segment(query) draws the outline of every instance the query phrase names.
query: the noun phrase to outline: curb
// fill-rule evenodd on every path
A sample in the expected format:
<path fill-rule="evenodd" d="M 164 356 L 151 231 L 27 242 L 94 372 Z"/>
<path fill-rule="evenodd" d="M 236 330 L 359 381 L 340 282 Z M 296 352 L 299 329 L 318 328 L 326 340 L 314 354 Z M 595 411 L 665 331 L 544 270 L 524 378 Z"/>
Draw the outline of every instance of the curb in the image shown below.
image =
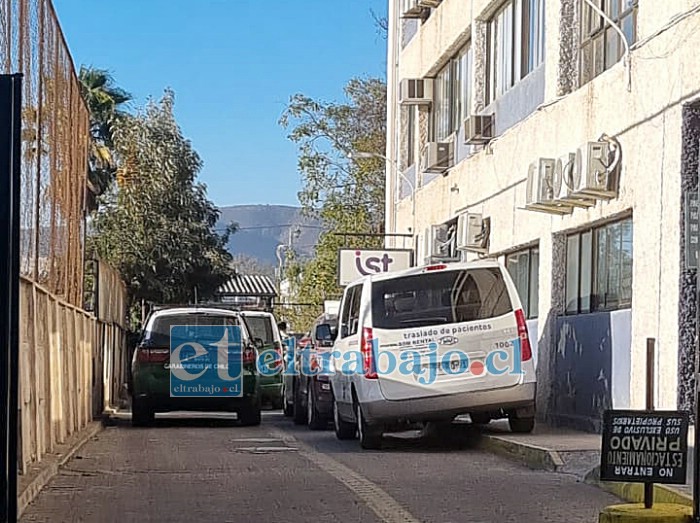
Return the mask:
<path fill-rule="evenodd" d="M 559 453 L 559 452 L 533 445 L 515 442 L 505 439 L 484 434 L 480 440 L 478 447 L 484 450 L 512 460 L 529 467 L 553 472 L 557 472 L 564 466 L 564 462 Z"/>
<path fill-rule="evenodd" d="M 599 488 L 615 495 L 625 501 L 632 503 L 643 503 L 644 499 L 644 485 L 640 483 L 622 482 L 608 482 L 600 481 L 599 476 L 599 467 L 597 467 L 584 478 L 585 483 Z M 654 503 L 660 503 L 673 504 L 693 507 L 692 495 L 682 492 L 670 486 L 659 484 L 654 484 Z"/>
<path fill-rule="evenodd" d="M 57 456 L 48 457 L 45 461 L 38 464 L 41 470 L 23 489 L 18 496 L 18 518 L 22 515 L 30 503 L 38 496 L 41 491 L 58 473 L 61 467 L 65 466 L 85 444 L 103 429 L 104 425 L 102 421 L 93 421 L 85 428 L 72 446 L 65 452 Z"/>

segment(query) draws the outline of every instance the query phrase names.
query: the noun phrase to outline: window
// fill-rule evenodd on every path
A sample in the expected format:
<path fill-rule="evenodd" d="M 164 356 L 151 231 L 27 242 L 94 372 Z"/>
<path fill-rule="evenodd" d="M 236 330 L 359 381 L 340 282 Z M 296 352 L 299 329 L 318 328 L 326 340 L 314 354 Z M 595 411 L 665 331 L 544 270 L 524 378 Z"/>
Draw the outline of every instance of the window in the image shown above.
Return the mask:
<path fill-rule="evenodd" d="M 509 254 L 506 259 L 506 266 L 513 280 L 521 300 L 525 316 L 529 319 L 538 317 L 539 266 L 539 247 L 534 247 L 528 249 Z"/>
<path fill-rule="evenodd" d="M 362 285 L 358 285 L 349 289 L 348 288 L 343 306 L 341 318 L 342 320 L 342 325 L 346 330 L 344 337 L 350 336 L 356 334 L 358 329 L 360 308 L 362 289 Z"/>
<path fill-rule="evenodd" d="M 632 218 L 568 236 L 567 241 L 566 314 L 577 314 L 618 309 L 631 307 L 632 295 L 632 261 L 633 257 L 632 244 L 633 237 Z"/>
<path fill-rule="evenodd" d="M 407 115 L 407 155 L 405 163 L 406 168 L 413 166 L 415 162 L 415 143 L 416 137 L 415 133 L 416 123 L 416 108 L 413 106 L 408 106 L 407 109 L 408 114 Z"/>
<path fill-rule="evenodd" d="M 438 74 L 435 79 L 435 95 L 433 117 L 434 136 L 437 141 L 444 141 L 459 130 L 470 105 L 471 95 L 471 75 L 472 57 L 471 48 L 468 44 L 456 55 L 449 62 Z"/>
<path fill-rule="evenodd" d="M 375 282 L 372 289 L 372 310 L 373 326 L 380 329 L 403 329 L 434 325 L 467 322 L 502 316 L 512 311 L 512 304 L 501 271 L 497 269 L 483 268 L 485 269 L 455 270 L 410 276 Z"/>
<path fill-rule="evenodd" d="M 583 85 L 614 65 L 620 60 L 624 53 L 624 45 L 618 32 L 610 25 L 586 2 L 582 2 L 581 26 L 582 30 L 581 38 L 580 81 Z M 637 22 L 638 0 L 592 0 L 625 34 L 628 44 L 633 44 L 637 38 Z"/>
<path fill-rule="evenodd" d="M 488 102 L 492 102 L 511 88 L 522 79 L 544 62 L 545 38 L 545 0 L 510 0 L 490 21 L 488 27 Z"/>
<path fill-rule="evenodd" d="M 193 328 L 201 326 L 239 326 L 238 318 L 232 316 L 205 314 L 165 314 L 153 318 L 154 319 L 146 330 L 144 340 L 152 345 L 157 345 L 165 347 L 170 347 L 170 337 L 171 327 L 176 326 L 183 326 L 192 327 L 191 338 L 195 340 L 196 334 Z"/>

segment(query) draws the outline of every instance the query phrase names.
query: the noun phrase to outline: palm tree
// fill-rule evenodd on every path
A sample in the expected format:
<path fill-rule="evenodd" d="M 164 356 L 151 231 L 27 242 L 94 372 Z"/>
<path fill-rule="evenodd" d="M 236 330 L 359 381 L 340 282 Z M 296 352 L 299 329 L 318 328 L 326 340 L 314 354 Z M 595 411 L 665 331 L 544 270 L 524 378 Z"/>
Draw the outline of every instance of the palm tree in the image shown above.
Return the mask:
<path fill-rule="evenodd" d="M 115 85 L 114 80 L 110 73 L 106 70 L 82 66 L 79 75 L 82 95 L 90 112 L 90 127 L 92 139 L 89 178 L 89 182 L 93 191 L 100 195 L 114 179 L 116 171 L 116 162 L 113 155 L 113 147 L 112 126 L 115 120 L 127 114 L 121 108 L 133 98 L 129 93 Z"/>

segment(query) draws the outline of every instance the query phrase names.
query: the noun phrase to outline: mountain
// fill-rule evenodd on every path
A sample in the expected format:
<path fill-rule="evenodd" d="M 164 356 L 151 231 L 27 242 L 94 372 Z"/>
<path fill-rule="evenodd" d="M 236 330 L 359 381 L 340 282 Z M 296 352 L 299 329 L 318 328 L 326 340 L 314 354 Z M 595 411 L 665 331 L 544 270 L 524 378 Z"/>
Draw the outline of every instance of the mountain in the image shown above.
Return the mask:
<path fill-rule="evenodd" d="M 229 238 L 228 250 L 234 255 L 242 254 L 257 259 L 261 264 L 277 266 L 278 262 L 276 251 L 279 244 L 288 244 L 290 232 L 298 228 L 300 232 L 299 236 L 293 239 L 293 245 L 296 252 L 303 257 L 311 256 L 321 231 L 320 222 L 301 216 L 301 211 L 299 207 L 276 205 L 240 205 L 223 207 L 219 209 L 221 213 L 217 227 L 221 229 L 231 222 L 239 224 L 239 230 Z"/>

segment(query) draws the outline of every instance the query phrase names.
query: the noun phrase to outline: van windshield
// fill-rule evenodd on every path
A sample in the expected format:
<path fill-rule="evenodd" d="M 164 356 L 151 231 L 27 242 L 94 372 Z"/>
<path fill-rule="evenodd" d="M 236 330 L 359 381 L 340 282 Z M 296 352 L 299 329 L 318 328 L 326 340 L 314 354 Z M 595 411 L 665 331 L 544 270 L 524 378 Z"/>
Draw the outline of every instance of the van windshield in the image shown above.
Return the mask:
<path fill-rule="evenodd" d="M 381 329 L 401 329 L 443 324 L 467 322 L 501 316 L 513 310 L 502 272 L 497 268 L 481 268 L 479 269 L 455 270 L 416 275 L 374 282 L 372 293 L 372 313 L 373 327 Z"/>

